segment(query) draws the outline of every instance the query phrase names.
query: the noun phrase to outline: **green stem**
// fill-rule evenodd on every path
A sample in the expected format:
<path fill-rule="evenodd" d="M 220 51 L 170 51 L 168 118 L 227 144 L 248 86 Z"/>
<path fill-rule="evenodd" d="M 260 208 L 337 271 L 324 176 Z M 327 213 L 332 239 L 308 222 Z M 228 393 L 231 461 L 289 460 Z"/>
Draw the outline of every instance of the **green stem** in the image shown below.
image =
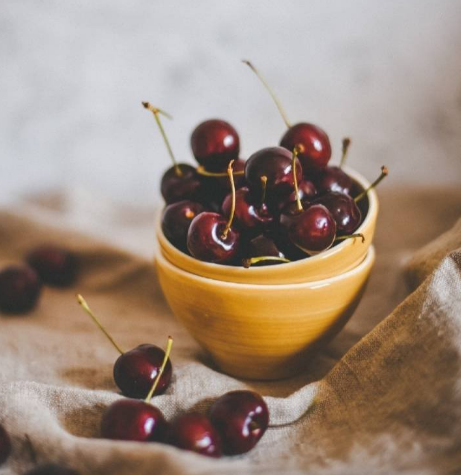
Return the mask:
<path fill-rule="evenodd" d="M 164 359 L 156 377 L 152 386 L 145 400 L 146 403 L 149 403 L 151 400 L 157 387 L 166 365 L 168 361 L 173 343 L 173 340 L 171 336 L 168 337 L 167 347 L 165 351 L 165 354 Z"/>
<path fill-rule="evenodd" d="M 356 233 L 354 234 L 336 237 L 335 241 L 340 241 L 350 239 L 361 238 L 363 244 L 365 242 L 365 238 L 363 234 L 361 233 Z"/>
<path fill-rule="evenodd" d="M 83 295 L 78 294 L 76 299 L 86 313 L 90 316 L 93 321 L 105 335 L 112 344 L 120 354 L 124 354 L 124 352 L 111 336 L 93 313 L 86 301 L 82 296 Z"/>
<path fill-rule="evenodd" d="M 366 196 L 370 190 L 376 187 L 388 174 L 388 170 L 386 166 L 382 166 L 381 171 L 381 175 L 365 190 L 356 197 L 355 196 L 354 200 L 356 203 L 358 202 Z"/>
<path fill-rule="evenodd" d="M 291 128 L 291 125 L 288 119 L 285 111 L 277 97 L 269 85 L 261 74 L 253 65 L 250 61 L 246 60 L 242 60 L 242 62 L 249 66 L 263 84 L 271 96 L 282 117 L 283 120 L 288 128 Z"/>
<path fill-rule="evenodd" d="M 300 199 L 297 178 L 296 167 L 297 157 L 300 151 L 298 146 L 295 146 L 292 153 L 292 169 L 294 185 L 295 192 L 298 211 L 302 211 L 303 207 Z"/>
<path fill-rule="evenodd" d="M 254 264 L 256 264 L 262 261 L 266 261 L 266 260 L 282 262 L 287 263 L 291 262 L 290 260 L 285 258 L 274 256 L 261 256 L 257 257 L 249 258 L 243 260 L 242 263 L 245 268 L 249 268 L 250 267 Z"/>
<path fill-rule="evenodd" d="M 231 199 L 232 197 L 231 205 L 231 209 L 228 221 L 224 230 L 221 237 L 225 240 L 230 229 L 234 218 L 236 203 L 236 193 L 234 180 L 233 175 L 233 167 L 234 159 L 228 165 L 227 173 L 229 177 L 231 188 L 231 194 L 232 192 Z"/>
<path fill-rule="evenodd" d="M 343 167 L 345 163 L 349 147 L 351 143 L 351 139 L 349 138 L 344 138 L 342 142 L 342 154 L 340 163 L 339 168 L 343 168 Z"/>
<path fill-rule="evenodd" d="M 172 149 L 167 136 L 160 119 L 159 115 L 161 114 L 170 119 L 172 119 L 171 115 L 170 115 L 161 109 L 157 108 L 153 106 L 148 102 L 142 102 L 142 105 L 148 110 L 152 112 L 156 121 L 165 144 L 170 157 L 173 163 L 174 169 L 175 167 L 175 172 L 177 176 L 182 176 L 183 173 L 178 164 L 173 153 Z"/>

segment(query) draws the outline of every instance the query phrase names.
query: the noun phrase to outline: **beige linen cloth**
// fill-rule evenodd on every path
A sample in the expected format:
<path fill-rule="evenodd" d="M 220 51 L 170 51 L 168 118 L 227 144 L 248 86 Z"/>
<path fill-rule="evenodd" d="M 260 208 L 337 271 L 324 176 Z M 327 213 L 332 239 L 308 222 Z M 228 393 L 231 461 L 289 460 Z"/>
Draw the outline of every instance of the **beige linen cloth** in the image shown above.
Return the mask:
<path fill-rule="evenodd" d="M 0 212 L 0 265 L 18 261 L 30 247 L 47 240 L 65 244 L 78 253 L 83 267 L 78 285 L 66 291 L 45 288 L 38 309 L 25 316 L 0 316 L 0 420 L 12 436 L 14 451 L 8 463 L 0 469 L 0 475 L 21 474 L 34 465 L 33 451 L 38 462 L 63 462 L 85 474 L 147 475 L 180 474 L 386 474 L 401 473 L 424 474 L 461 474 L 461 220 L 461 195 L 460 191 L 436 190 L 383 190 L 380 221 L 376 240 L 377 262 L 361 305 L 343 332 L 311 363 L 308 371 L 290 380 L 268 383 L 237 380 L 219 372 L 176 321 L 163 300 L 152 261 L 70 231 L 64 218 L 59 229 L 44 225 L 38 214 L 24 208 Z M 213 460 L 164 445 L 109 441 L 98 438 L 101 414 L 110 403 L 120 398 L 111 376 L 117 353 L 80 309 L 73 295 L 81 291 L 118 343 L 126 350 L 145 342 L 164 346 L 169 334 L 176 340 L 173 349 L 174 379 L 166 394 L 152 400 L 170 418 L 186 410 L 206 411 L 213 399 L 232 389 L 251 388 L 264 394 L 271 413 L 271 426 L 257 447 L 249 455 Z M 139 239 L 149 242 L 152 238 L 151 217 L 147 217 Z M 118 227 L 128 229 L 133 222 L 132 214 Z M 106 229 L 106 235 L 117 235 L 116 224 Z M 405 280 L 415 289 L 410 295 Z"/>

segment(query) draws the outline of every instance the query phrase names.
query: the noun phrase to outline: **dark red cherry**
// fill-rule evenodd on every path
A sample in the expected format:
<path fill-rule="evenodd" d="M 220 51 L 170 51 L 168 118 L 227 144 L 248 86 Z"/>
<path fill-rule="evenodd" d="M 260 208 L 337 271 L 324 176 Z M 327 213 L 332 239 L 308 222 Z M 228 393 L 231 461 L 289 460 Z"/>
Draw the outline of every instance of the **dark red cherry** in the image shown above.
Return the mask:
<path fill-rule="evenodd" d="M 225 235 L 224 233 L 227 228 L 228 220 L 220 214 L 212 212 L 203 212 L 194 218 L 189 228 L 187 242 L 188 249 L 192 256 L 202 261 L 224 264 L 229 263 L 237 256 L 240 245 L 240 232 L 235 228 L 231 226 Z"/>
<path fill-rule="evenodd" d="M 314 180 L 319 194 L 323 194 L 333 192 L 338 192 L 350 195 L 353 187 L 353 181 L 340 167 L 334 166 L 327 167 L 321 171 L 316 175 Z"/>
<path fill-rule="evenodd" d="M 166 443 L 182 449 L 195 452 L 206 456 L 218 458 L 222 455 L 221 441 L 218 433 L 206 416 L 196 413 L 188 413 L 178 417 L 170 424 L 166 439 Z"/>
<path fill-rule="evenodd" d="M 301 201 L 305 203 L 309 202 L 315 198 L 317 194 L 316 188 L 312 181 L 307 180 L 303 179 L 298 184 L 298 194 Z M 277 206 L 279 210 L 283 210 L 288 204 L 297 200 L 295 191 L 293 191 L 286 199 L 282 199 L 278 202 Z"/>
<path fill-rule="evenodd" d="M 48 464 L 39 466 L 26 472 L 25 475 L 79 475 L 80 472 L 65 466 L 52 463 L 53 464 Z"/>
<path fill-rule="evenodd" d="M 285 257 L 283 253 L 279 249 L 273 239 L 265 235 L 261 234 L 250 240 L 247 247 L 247 253 L 250 258 L 256 257 L 267 256 L 283 258 Z"/>
<path fill-rule="evenodd" d="M 66 287 L 72 285 L 76 280 L 78 269 L 78 263 L 76 255 L 69 250 L 50 244 L 45 244 L 30 251 L 26 258 L 27 262 L 38 274 L 43 283 L 57 287 Z"/>
<path fill-rule="evenodd" d="M 125 353 L 110 335 L 92 311 L 82 295 L 78 294 L 76 299 L 83 309 L 104 334 L 114 347 L 121 354 L 116 361 L 113 370 L 114 380 L 124 395 L 135 398 L 144 398 L 149 395 L 149 399 L 153 395 L 162 394 L 166 389 L 170 382 L 172 374 L 172 366 L 169 356 L 173 340 L 170 336 L 168 339 L 168 344 L 166 352 L 156 346 L 149 344 L 143 344 Z"/>
<path fill-rule="evenodd" d="M 110 405 L 104 414 L 101 423 L 101 437 L 109 439 L 135 441 L 143 442 L 156 441 L 163 441 L 166 433 L 167 423 L 161 411 L 156 407 L 151 404 L 144 401 L 129 399 L 121 399 Z"/>
<path fill-rule="evenodd" d="M 41 291 L 41 282 L 38 275 L 35 270 L 28 266 L 11 265 L 0 272 L 0 310 L 7 313 L 24 313 L 33 309 L 37 302 Z"/>
<path fill-rule="evenodd" d="M 331 146 L 328 136 L 324 130 L 317 126 L 309 123 L 299 123 L 289 128 L 281 139 L 280 145 L 291 151 L 293 150 L 295 146 L 300 145 L 302 149 L 298 156 L 307 178 L 310 172 L 322 169 L 326 167 L 331 157 Z"/>
<path fill-rule="evenodd" d="M 336 223 L 337 233 L 339 235 L 348 235 L 353 233 L 360 225 L 362 217 L 360 210 L 353 198 L 343 193 L 333 192 L 322 196 L 313 203 L 324 205 L 330 212 Z"/>
<path fill-rule="evenodd" d="M 200 193 L 200 201 L 214 210 L 218 212 L 221 208 L 222 203 L 226 195 L 231 192 L 230 182 L 226 170 L 215 173 L 221 176 L 211 176 L 212 172 L 203 171 L 201 172 L 199 168 L 198 172 L 199 174 L 204 173 L 201 175 L 202 183 L 202 187 Z M 240 158 L 234 161 L 233 166 L 235 188 L 237 189 L 242 188 L 245 184 L 244 169 L 246 161 Z M 212 205 L 216 203 L 216 208 Z"/>
<path fill-rule="evenodd" d="M 199 164 L 203 166 L 208 171 L 213 172 L 217 172 L 225 170 L 230 161 L 238 158 L 240 148 L 239 137 L 235 129 L 228 123 L 222 120 L 212 119 L 201 123 L 194 130 L 191 137 L 191 146 L 193 154 Z"/>
<path fill-rule="evenodd" d="M 242 261 L 243 267 L 274 265 L 285 262 L 289 262 L 282 251 L 278 247 L 274 240 L 268 236 L 264 235 L 259 235 L 249 241 L 247 245 L 247 257 Z"/>
<path fill-rule="evenodd" d="M 331 192 L 340 192 L 350 195 L 353 188 L 353 180 L 344 172 L 342 168 L 346 160 L 349 147 L 352 141 L 348 138 L 344 138 L 342 141 L 342 156 L 339 166 L 326 167 L 315 175 L 315 181 L 319 194 L 323 194 Z"/>
<path fill-rule="evenodd" d="M 193 219 L 199 214 L 204 211 L 204 207 L 200 204 L 195 202 L 185 200 L 168 205 L 164 210 L 162 216 L 162 230 L 167 239 L 177 248 L 185 252 L 187 251 L 187 235 L 189 227 Z"/>
<path fill-rule="evenodd" d="M 289 151 L 282 147 L 269 147 L 261 150 L 255 153 L 247 160 L 245 168 L 245 178 L 252 192 L 259 196 L 263 190 L 261 178 L 267 176 L 267 199 L 272 202 L 285 198 L 292 193 L 294 178 L 292 168 L 292 152 Z M 302 178 L 302 168 L 297 160 L 296 175 L 299 183 Z"/>
<path fill-rule="evenodd" d="M 11 442 L 7 432 L 6 431 L 2 425 L 0 425 L 0 465 L 2 465 L 8 458 L 11 452 Z"/>
<path fill-rule="evenodd" d="M 308 254 L 316 254 L 329 248 L 333 243 L 336 237 L 336 224 L 331 214 L 326 207 L 320 204 L 315 204 L 310 206 L 296 217 L 288 227 L 288 235 L 291 241 L 298 247 Z"/>
<path fill-rule="evenodd" d="M 217 399 L 212 406 L 210 410 L 210 420 L 221 436 L 225 454 L 234 455 L 245 453 L 252 449 L 259 441 L 267 429 L 269 422 L 269 413 L 266 403 L 260 395 L 252 391 L 244 390 L 238 390 L 229 392 Z"/>
<path fill-rule="evenodd" d="M 236 199 L 235 214 L 234 219 L 240 230 L 254 234 L 260 232 L 273 222 L 274 218 L 268 209 L 265 203 L 260 203 L 250 192 L 249 187 L 243 187 L 236 191 Z M 232 195 L 230 194 L 223 200 L 222 211 L 224 216 L 229 218 L 232 205 Z"/>
<path fill-rule="evenodd" d="M 165 354 L 164 350 L 157 346 L 149 344 L 142 344 L 131 350 L 124 353 L 119 356 L 115 363 L 113 372 L 115 382 L 125 396 L 136 398 L 145 398 L 150 390 L 162 364 Z M 168 360 L 155 391 L 154 395 L 158 395 L 164 393 L 170 382 L 172 374 L 172 365 L 170 360 Z"/>
<path fill-rule="evenodd" d="M 186 164 L 179 164 L 169 168 L 164 174 L 161 180 L 161 193 L 166 203 L 169 204 L 185 200 L 194 200 L 200 198 L 201 188 L 201 178 L 197 173 L 195 168 Z"/>

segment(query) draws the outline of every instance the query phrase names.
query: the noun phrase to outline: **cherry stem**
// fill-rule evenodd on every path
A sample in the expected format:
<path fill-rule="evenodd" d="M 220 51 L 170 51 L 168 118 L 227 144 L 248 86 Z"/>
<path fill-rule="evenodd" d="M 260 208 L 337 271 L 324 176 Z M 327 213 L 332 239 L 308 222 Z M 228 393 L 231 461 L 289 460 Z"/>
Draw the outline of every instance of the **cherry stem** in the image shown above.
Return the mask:
<path fill-rule="evenodd" d="M 167 345 L 165 352 L 165 355 L 161 366 L 156 377 L 152 386 L 145 400 L 146 403 L 149 403 L 151 400 L 157 387 L 164 370 L 168 361 L 173 343 L 173 339 L 170 335 L 168 338 Z"/>
<path fill-rule="evenodd" d="M 261 206 L 264 205 L 266 198 L 267 180 L 267 176 L 261 176 L 260 180 L 261 180 L 262 191 L 261 202 Z"/>
<path fill-rule="evenodd" d="M 142 104 L 145 108 L 153 113 L 155 119 L 167 149 L 174 166 L 175 172 L 177 176 L 182 176 L 183 174 L 175 158 L 170 144 L 160 119 L 160 114 L 170 119 L 172 119 L 171 115 L 161 109 L 153 106 L 148 102 L 142 102 Z"/>
<path fill-rule="evenodd" d="M 86 313 L 90 316 L 93 321 L 105 335 L 112 344 L 120 354 L 124 354 L 124 352 L 111 336 L 93 313 L 86 301 L 82 296 L 83 295 L 78 294 L 76 299 Z"/>
<path fill-rule="evenodd" d="M 295 192 L 298 211 L 302 211 L 303 207 L 300 199 L 297 179 L 296 168 L 297 157 L 300 151 L 300 146 L 296 145 L 293 150 L 292 155 L 292 169 L 294 185 Z"/>
<path fill-rule="evenodd" d="M 248 258 L 242 260 L 243 267 L 248 268 L 252 266 L 254 264 L 256 264 L 260 262 L 269 260 L 272 261 L 282 262 L 287 263 L 291 262 L 290 260 L 285 258 L 274 256 L 260 256 L 258 257 Z"/>
<path fill-rule="evenodd" d="M 196 169 L 197 173 L 204 176 L 211 177 L 227 177 L 228 175 L 227 171 L 225 172 L 210 172 L 205 169 L 202 165 L 199 165 Z M 240 170 L 242 171 L 233 171 L 233 175 L 235 176 L 239 176 L 244 175 L 244 170 Z"/>
<path fill-rule="evenodd" d="M 346 160 L 349 147 L 351 143 L 351 139 L 349 138 L 344 138 L 342 141 L 342 154 L 340 162 L 339 168 L 343 168 L 344 165 Z"/>
<path fill-rule="evenodd" d="M 234 218 L 236 203 L 236 193 L 234 180 L 233 175 L 233 166 L 234 160 L 231 160 L 228 166 L 227 173 L 230 181 L 231 189 L 232 196 L 231 209 L 228 221 L 224 230 L 221 237 L 225 240 L 230 229 Z"/>
<path fill-rule="evenodd" d="M 366 196 L 370 190 L 376 187 L 388 174 L 388 169 L 386 166 L 382 166 L 380 176 L 365 190 L 353 199 L 356 203 L 358 202 Z"/>
<path fill-rule="evenodd" d="M 353 239 L 361 237 L 362 243 L 366 242 L 365 241 L 365 238 L 363 234 L 361 233 L 356 233 L 354 234 L 348 235 L 336 237 L 335 241 L 340 241 L 355 238 Z"/>
<path fill-rule="evenodd" d="M 246 60 L 242 60 L 242 62 L 249 66 L 263 84 L 264 86 L 271 96 L 275 104 L 278 109 L 281 116 L 287 127 L 287 128 L 291 128 L 291 125 L 288 119 L 285 111 L 274 92 L 264 78 L 260 73 L 253 65 L 250 61 Z"/>

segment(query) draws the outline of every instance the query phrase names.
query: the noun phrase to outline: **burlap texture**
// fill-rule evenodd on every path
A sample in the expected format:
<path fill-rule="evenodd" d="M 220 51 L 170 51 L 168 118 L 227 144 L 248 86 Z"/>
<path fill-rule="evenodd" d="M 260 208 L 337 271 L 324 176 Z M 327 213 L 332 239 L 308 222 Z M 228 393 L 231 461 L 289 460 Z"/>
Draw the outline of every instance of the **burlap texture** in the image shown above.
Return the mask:
<path fill-rule="evenodd" d="M 64 243 L 79 254 L 82 266 L 78 285 L 65 291 L 46 288 L 37 309 L 26 316 L 0 316 L 0 419 L 13 438 L 14 454 L 0 471 L 0 475 L 21 474 L 34 464 L 29 439 L 39 462 L 63 462 L 86 474 L 272 474 L 461 473 L 461 221 L 442 237 L 414 254 L 415 250 L 448 229 L 461 214 L 460 192 L 407 190 L 385 194 L 382 204 L 382 215 L 376 242 L 378 260 L 368 290 L 355 316 L 334 342 L 313 360 L 308 371 L 291 380 L 269 383 L 239 381 L 219 372 L 174 319 L 163 299 L 151 261 L 75 233 L 45 226 L 22 210 L 0 212 L 0 265 L 20 260 L 30 247 L 45 241 Z M 78 306 L 74 294 L 81 291 L 121 347 L 129 349 L 145 341 L 163 346 L 169 333 L 175 338 L 173 354 L 174 379 L 166 394 L 152 400 L 169 418 L 188 409 L 206 411 L 211 401 L 228 390 L 249 387 L 264 394 L 271 413 L 271 426 L 256 449 L 245 456 L 213 460 L 163 445 L 106 441 L 98 438 L 101 414 L 106 406 L 120 397 L 112 380 L 112 367 L 117 354 Z M 416 290 L 409 296 L 401 269 L 412 256 L 406 276 Z"/>

